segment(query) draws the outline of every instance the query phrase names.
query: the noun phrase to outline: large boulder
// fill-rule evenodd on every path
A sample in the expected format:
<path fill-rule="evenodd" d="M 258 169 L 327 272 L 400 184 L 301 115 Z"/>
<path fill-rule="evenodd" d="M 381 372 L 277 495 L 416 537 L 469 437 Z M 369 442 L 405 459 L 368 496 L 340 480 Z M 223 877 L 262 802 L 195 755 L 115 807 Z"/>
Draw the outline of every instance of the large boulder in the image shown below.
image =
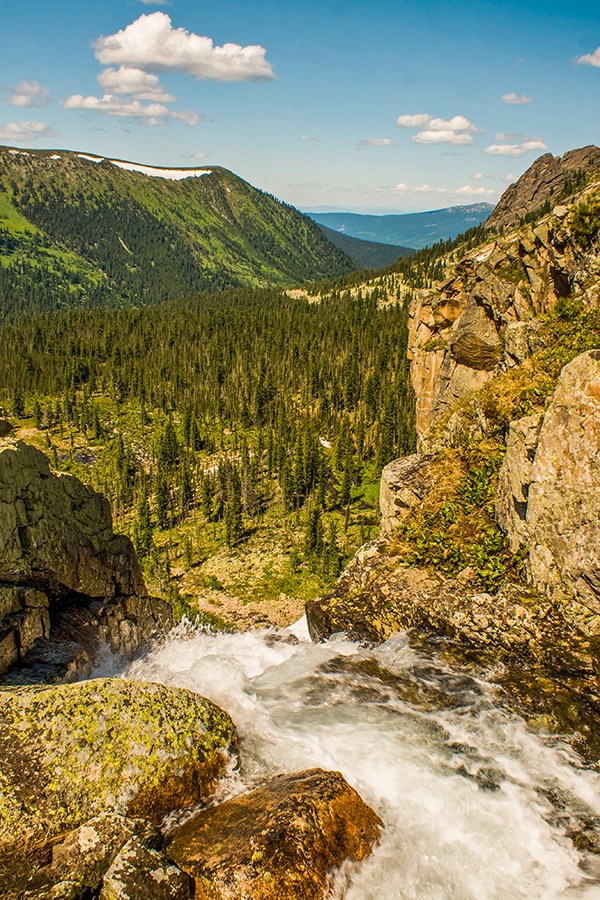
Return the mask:
<path fill-rule="evenodd" d="M 536 588 L 559 600 L 576 599 L 596 614 L 600 613 L 600 438 L 600 350 L 591 350 L 579 356 L 562 369 L 550 406 L 543 417 L 527 417 L 511 424 L 507 442 L 507 453 L 500 473 L 496 509 L 497 519 L 515 549 L 522 542 L 528 549 L 531 581 Z"/>
<path fill-rule="evenodd" d="M 15 683 L 67 680 L 90 675 L 93 658 L 102 645 L 108 645 L 113 651 L 130 656 L 155 635 L 172 626 L 172 613 L 167 603 L 149 597 L 132 544 L 126 536 L 114 534 L 108 500 L 73 476 L 53 473 L 43 452 L 21 441 L 7 438 L 0 440 L 0 676 L 17 666 L 21 669 L 8 679 Z"/>
<path fill-rule="evenodd" d="M 311 769 L 295 774 L 278 776 L 261 788 L 203 811 L 187 822 L 176 831 L 164 852 L 195 880 L 196 896 L 226 900 L 273 900 L 322 900 L 326 889 L 328 873 L 347 859 L 359 861 L 367 856 L 378 839 L 382 822 L 338 772 Z"/>
<path fill-rule="evenodd" d="M 0 872 L 12 870 L 10 860 L 106 811 L 159 822 L 167 811 L 197 803 L 209 796 L 236 745 L 236 730 L 229 716 L 211 702 L 186 690 L 116 679 L 99 679 L 75 684 L 0 690 Z"/>

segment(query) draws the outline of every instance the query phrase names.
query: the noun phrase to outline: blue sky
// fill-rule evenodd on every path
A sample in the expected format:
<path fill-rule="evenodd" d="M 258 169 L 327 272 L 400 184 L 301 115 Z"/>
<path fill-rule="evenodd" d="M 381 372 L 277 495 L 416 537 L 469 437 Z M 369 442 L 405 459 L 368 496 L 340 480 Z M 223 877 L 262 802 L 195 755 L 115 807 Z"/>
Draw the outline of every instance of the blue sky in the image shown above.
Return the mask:
<path fill-rule="evenodd" d="M 1 0 L 0 67 L 0 143 L 21 147 L 74 149 L 163 167 L 223 165 L 259 187 L 304 210 L 340 210 L 381 213 L 422 210 L 481 201 L 495 202 L 511 179 L 519 176 L 546 148 L 556 156 L 572 148 L 600 142 L 600 18 L 596 2 L 530 2 L 527 9 L 514 2 L 425 2 L 334 0 L 279 3 L 224 0 L 218 5 L 177 0 L 167 3 L 113 0 L 94 5 L 64 0 L 31 0 L 23 7 Z"/>

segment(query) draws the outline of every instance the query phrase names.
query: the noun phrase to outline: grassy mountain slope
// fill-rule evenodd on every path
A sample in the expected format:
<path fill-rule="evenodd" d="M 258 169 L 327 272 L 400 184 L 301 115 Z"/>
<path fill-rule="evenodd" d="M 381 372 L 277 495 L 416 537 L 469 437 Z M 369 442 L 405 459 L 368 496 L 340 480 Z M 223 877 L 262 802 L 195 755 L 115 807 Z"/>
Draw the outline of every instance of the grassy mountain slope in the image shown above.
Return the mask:
<path fill-rule="evenodd" d="M 318 225 L 327 239 L 342 250 L 362 268 L 377 269 L 392 265 L 400 258 L 410 257 L 415 251 L 411 248 L 392 245 L 378 242 L 362 240 L 334 230 L 323 225 Z"/>
<path fill-rule="evenodd" d="M 24 311 L 45 311 L 65 306 L 111 302 L 120 305 L 144 305 L 184 297 L 198 292 L 236 286 L 283 286 L 351 271 L 357 266 L 338 248 L 329 243 L 315 224 L 297 210 L 256 189 L 232 173 L 219 167 L 207 168 L 202 175 L 176 181 L 125 170 L 106 160 L 95 162 L 71 152 L 29 151 L 16 153 L 0 147 L 0 309 L 5 317 Z"/>
<path fill-rule="evenodd" d="M 346 213 L 306 213 L 316 222 L 334 230 L 362 240 L 412 247 L 418 249 L 428 246 L 438 241 L 451 239 L 484 221 L 493 210 L 493 206 L 486 202 L 419 213 L 398 215 L 365 215 Z"/>

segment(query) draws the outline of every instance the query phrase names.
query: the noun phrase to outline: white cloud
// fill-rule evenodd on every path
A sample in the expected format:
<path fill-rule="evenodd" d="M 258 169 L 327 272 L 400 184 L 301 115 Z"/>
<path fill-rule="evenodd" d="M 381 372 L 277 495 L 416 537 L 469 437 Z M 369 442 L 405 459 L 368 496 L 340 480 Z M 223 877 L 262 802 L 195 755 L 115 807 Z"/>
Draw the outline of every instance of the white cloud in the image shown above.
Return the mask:
<path fill-rule="evenodd" d="M 443 144 L 452 146 L 461 145 L 468 145 L 473 143 L 473 139 L 470 134 L 462 133 L 457 133 L 451 130 L 443 131 L 425 130 L 413 136 L 411 140 L 418 143 L 435 144 Z"/>
<path fill-rule="evenodd" d="M 157 6 L 170 5 L 170 0 L 138 0 L 145 5 L 155 5 Z"/>
<path fill-rule="evenodd" d="M 106 94 L 133 95 L 134 99 L 166 103 L 175 102 L 177 98 L 169 94 L 160 86 L 158 76 L 138 69 L 122 66 L 118 69 L 108 68 L 101 72 L 97 79 Z"/>
<path fill-rule="evenodd" d="M 485 176 L 480 172 L 476 173 L 471 177 L 475 180 L 480 180 L 484 179 Z"/>
<path fill-rule="evenodd" d="M 107 37 L 100 37 L 94 44 L 97 59 L 104 65 L 119 65 L 151 72 L 177 71 L 192 75 L 198 80 L 235 81 L 259 81 L 275 77 L 272 68 L 265 58 L 266 50 L 257 44 L 244 47 L 230 42 L 220 47 L 215 47 L 212 39 L 189 32 L 183 28 L 172 28 L 170 16 L 158 11 L 140 17 L 121 31 Z"/>
<path fill-rule="evenodd" d="M 584 64 L 589 65 L 600 68 L 600 45 L 592 54 L 588 54 L 580 56 L 575 60 L 580 64 Z"/>
<path fill-rule="evenodd" d="M 509 133 L 499 132 L 494 135 L 494 141 L 513 141 L 517 139 L 523 135 L 516 133 Z"/>
<path fill-rule="evenodd" d="M 517 178 L 514 174 L 510 173 L 509 173 L 504 177 L 504 181 L 509 184 L 514 182 L 518 179 Z"/>
<path fill-rule="evenodd" d="M 77 109 L 90 110 L 100 114 L 125 118 L 135 119 L 148 126 L 163 125 L 166 119 L 172 119 L 184 121 L 189 125 L 194 125 L 203 120 L 203 116 L 192 111 L 171 112 L 163 105 L 159 103 L 150 103 L 145 105 L 136 99 L 125 98 L 110 94 L 105 94 L 102 98 L 77 94 L 68 98 L 60 104 L 66 109 Z"/>
<path fill-rule="evenodd" d="M 544 150 L 548 150 L 547 145 L 541 140 L 535 139 L 522 142 L 521 144 L 493 144 L 481 151 L 487 154 L 515 157 L 522 157 L 527 151 Z"/>
<path fill-rule="evenodd" d="M 403 127 L 424 128 L 410 139 L 415 142 L 429 144 L 442 144 L 452 146 L 473 144 L 472 132 L 482 132 L 464 116 L 455 116 L 448 120 L 433 117 L 428 114 L 402 115 L 397 120 L 397 125 Z"/>
<path fill-rule="evenodd" d="M 446 188 L 433 188 L 427 184 L 423 184 L 425 185 L 415 187 L 414 191 L 418 193 L 436 193 L 443 194 L 447 193 Z"/>
<path fill-rule="evenodd" d="M 475 188 L 469 185 L 465 185 L 454 192 L 456 195 L 475 196 L 493 195 L 497 193 L 497 191 L 490 189 L 485 189 L 483 186 Z"/>
<path fill-rule="evenodd" d="M 181 154 L 184 158 L 193 159 L 202 159 L 207 158 L 209 154 L 206 152 L 201 152 L 193 153 L 185 152 Z"/>
<path fill-rule="evenodd" d="M 394 191 L 403 192 L 407 190 L 408 190 L 407 185 L 404 183 L 399 183 L 393 189 Z"/>
<path fill-rule="evenodd" d="M 50 99 L 49 91 L 41 86 L 36 80 L 22 80 L 20 83 L 12 88 L 13 94 L 8 98 L 8 102 L 17 107 L 40 107 L 48 104 Z"/>
<path fill-rule="evenodd" d="M 422 127 L 428 124 L 432 117 L 428 114 L 417 114 L 415 115 L 402 115 L 397 120 L 397 125 L 401 127 Z"/>
<path fill-rule="evenodd" d="M 310 135 L 303 134 L 299 139 L 299 140 L 304 141 L 321 142 L 321 139 Z"/>
<path fill-rule="evenodd" d="M 533 102 L 531 98 L 524 94 L 519 95 L 513 92 L 508 94 L 502 95 L 501 99 L 503 103 L 510 105 L 524 105 L 529 104 Z"/>
<path fill-rule="evenodd" d="M 170 113 L 170 118 L 176 120 L 185 122 L 189 126 L 195 125 L 204 120 L 205 116 L 193 111 L 178 111 Z"/>
<path fill-rule="evenodd" d="M 368 138 L 370 139 L 363 139 L 359 142 L 359 146 L 363 147 L 367 146 L 372 147 L 379 147 L 396 146 L 395 142 L 387 138 L 383 139 Z"/>
<path fill-rule="evenodd" d="M 22 122 L 20 123 L 9 123 L 5 125 L 0 122 L 0 140 L 5 140 L 11 143 L 14 141 L 21 142 L 34 140 L 52 137 L 56 134 L 52 128 L 44 123 L 36 122 Z"/>

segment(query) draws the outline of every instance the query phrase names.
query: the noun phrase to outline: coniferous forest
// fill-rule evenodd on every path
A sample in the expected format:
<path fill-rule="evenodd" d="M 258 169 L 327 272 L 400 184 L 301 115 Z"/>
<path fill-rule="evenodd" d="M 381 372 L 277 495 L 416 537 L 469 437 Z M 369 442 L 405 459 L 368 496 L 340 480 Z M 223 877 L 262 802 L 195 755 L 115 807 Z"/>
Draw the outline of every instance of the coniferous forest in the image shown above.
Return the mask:
<path fill-rule="evenodd" d="M 376 503 L 380 469 L 392 459 L 414 449 L 414 417 L 407 358 L 407 302 L 380 302 L 386 291 L 377 287 L 368 295 L 333 292 L 314 302 L 274 290 L 231 290 L 140 309 L 87 309 L 23 317 L 0 330 L 0 379 L 6 411 L 50 455 L 55 467 L 72 471 L 109 496 L 118 529 L 131 534 L 151 587 L 182 603 L 173 573 L 197 569 L 196 586 L 216 589 L 216 622 L 222 577 L 208 572 L 210 558 L 218 553 L 236 555 L 270 535 L 279 546 L 273 566 L 262 578 L 293 594 L 320 593 L 337 577 L 346 558 L 377 530 Z"/>

